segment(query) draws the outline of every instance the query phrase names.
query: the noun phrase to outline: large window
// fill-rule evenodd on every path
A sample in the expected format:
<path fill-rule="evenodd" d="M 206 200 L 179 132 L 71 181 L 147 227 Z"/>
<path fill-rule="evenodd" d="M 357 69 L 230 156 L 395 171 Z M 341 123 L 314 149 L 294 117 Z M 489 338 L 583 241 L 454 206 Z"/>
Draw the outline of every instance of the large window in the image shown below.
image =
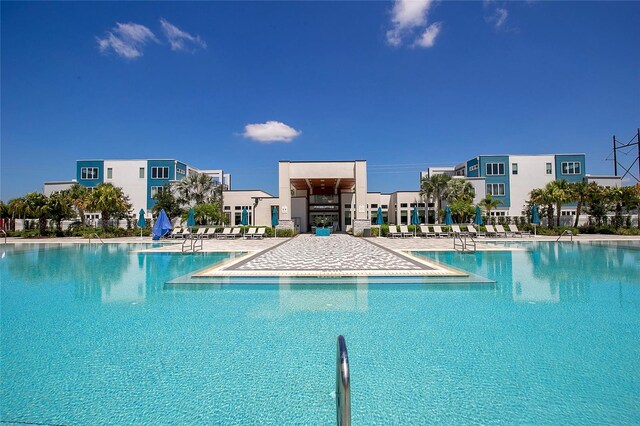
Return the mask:
<path fill-rule="evenodd" d="M 344 218 L 345 226 L 347 226 L 351 225 L 351 211 L 348 210 L 344 212 Z"/>
<path fill-rule="evenodd" d="M 505 173 L 505 164 L 503 163 L 487 163 L 486 166 L 486 174 L 487 176 L 496 175 L 504 175 Z"/>
<path fill-rule="evenodd" d="M 403 225 L 407 225 L 408 223 L 408 211 L 406 210 L 401 210 L 400 224 Z"/>
<path fill-rule="evenodd" d="M 581 163 L 579 162 L 562 162 L 561 165 L 562 174 L 564 175 L 568 175 L 581 174 Z"/>
<path fill-rule="evenodd" d="M 145 176 L 145 169 L 146 168 L 142 167 L 140 168 L 139 169 L 139 178 L 144 178 Z"/>
<path fill-rule="evenodd" d="M 552 163 L 546 163 L 546 173 L 547 175 L 551 175 L 552 173 Z"/>
<path fill-rule="evenodd" d="M 113 177 L 113 169 L 111 168 L 107 168 L 107 174 L 106 172 L 107 176 L 106 175 L 107 179 L 112 179 Z"/>
<path fill-rule="evenodd" d="M 95 180 L 99 179 L 99 172 L 97 167 L 82 167 L 81 170 L 81 179 L 86 180 Z"/>
<path fill-rule="evenodd" d="M 152 199 L 156 194 L 161 193 L 165 191 L 165 187 L 163 186 L 152 186 L 151 189 L 151 195 Z"/>
<path fill-rule="evenodd" d="M 154 179 L 168 179 L 169 177 L 169 167 L 152 167 L 151 170 L 151 178 Z"/>
<path fill-rule="evenodd" d="M 504 196 L 505 194 L 505 185 L 502 183 L 495 183 L 491 184 L 487 184 L 486 187 L 486 191 L 487 195 L 498 196 Z"/>
<path fill-rule="evenodd" d="M 512 163 L 512 173 L 513 175 L 517 175 L 518 173 L 518 164 L 516 163 Z"/>

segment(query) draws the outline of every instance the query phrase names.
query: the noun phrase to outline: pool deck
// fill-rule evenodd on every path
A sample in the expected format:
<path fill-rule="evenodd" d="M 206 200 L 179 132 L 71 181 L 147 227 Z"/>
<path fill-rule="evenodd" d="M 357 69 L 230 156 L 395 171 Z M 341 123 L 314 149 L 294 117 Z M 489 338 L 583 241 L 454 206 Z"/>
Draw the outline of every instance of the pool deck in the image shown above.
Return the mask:
<path fill-rule="evenodd" d="M 302 234 L 292 238 L 237 239 L 231 240 L 203 240 L 202 252 L 247 253 L 197 273 L 193 277 L 242 277 L 313 276 L 437 276 L 444 277 L 467 276 L 466 273 L 412 254 L 418 251 L 454 251 L 452 238 L 357 238 L 344 234 L 335 234 L 328 237 L 318 237 L 308 234 Z M 502 242 L 556 241 L 557 237 L 534 236 L 519 238 L 476 238 L 478 251 L 518 251 L 524 248 L 504 246 Z M 8 238 L 7 242 L 18 243 L 89 244 L 87 239 L 75 238 L 28 239 Z M 640 236 L 582 235 L 572 237 L 575 242 L 606 241 L 640 241 Z M 140 252 L 159 252 L 182 253 L 182 240 L 166 241 L 159 247 L 152 248 L 142 247 Z M 141 243 L 148 244 L 152 242 L 149 237 L 110 238 L 107 243 Z M 569 237 L 565 236 L 561 241 L 570 242 Z M 92 239 L 94 245 L 98 240 Z"/>

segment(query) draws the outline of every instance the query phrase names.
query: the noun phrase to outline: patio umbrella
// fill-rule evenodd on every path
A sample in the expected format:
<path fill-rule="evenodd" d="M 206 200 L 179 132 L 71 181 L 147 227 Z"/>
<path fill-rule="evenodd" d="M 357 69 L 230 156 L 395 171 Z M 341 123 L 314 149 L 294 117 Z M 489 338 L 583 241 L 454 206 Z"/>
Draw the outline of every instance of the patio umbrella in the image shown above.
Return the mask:
<path fill-rule="evenodd" d="M 411 218 L 411 225 L 413 225 L 415 226 L 414 231 L 414 238 L 416 235 L 416 229 L 419 224 L 420 220 L 419 221 L 418 210 L 417 206 L 418 205 L 414 206 Z"/>
<path fill-rule="evenodd" d="M 535 236 L 536 234 L 537 227 L 535 225 L 539 225 L 540 224 L 540 220 L 537 205 L 533 204 L 531 211 L 532 218 L 531 216 L 531 223 L 534 224 L 534 234 Z"/>
<path fill-rule="evenodd" d="M 276 227 L 279 223 L 278 214 L 278 210 L 276 206 L 274 206 L 272 210 L 272 215 L 271 222 L 272 226 L 274 229 L 274 237 L 276 233 Z"/>
<path fill-rule="evenodd" d="M 172 230 L 171 224 L 163 208 L 162 209 L 152 229 L 153 240 L 157 240 L 162 237 L 168 232 Z"/>
<path fill-rule="evenodd" d="M 478 206 L 476 206 L 476 210 L 475 214 L 474 223 L 476 225 L 483 225 L 482 215 L 481 208 Z"/>
<path fill-rule="evenodd" d="M 142 237 L 142 227 L 143 229 L 146 225 L 146 221 L 144 217 L 145 212 L 144 209 L 140 209 L 139 214 L 139 218 L 137 224 L 141 229 L 141 239 Z"/>
<path fill-rule="evenodd" d="M 378 233 L 378 237 L 381 237 L 382 235 L 381 225 L 385 222 L 384 221 L 382 213 L 382 208 L 380 207 L 378 207 L 376 221 L 376 223 L 379 227 Z"/>
<path fill-rule="evenodd" d="M 246 207 L 243 207 L 241 215 L 241 225 L 246 226 L 247 226 L 249 222 L 248 217 L 248 209 L 247 211 Z"/>
<path fill-rule="evenodd" d="M 453 221 L 451 215 L 451 211 L 448 205 L 445 210 L 445 214 L 444 223 L 446 225 L 452 225 L 453 223 Z"/>
<path fill-rule="evenodd" d="M 194 209 L 192 208 L 190 208 L 188 217 L 187 221 L 187 225 L 188 227 L 192 227 L 195 226 L 195 220 Z"/>

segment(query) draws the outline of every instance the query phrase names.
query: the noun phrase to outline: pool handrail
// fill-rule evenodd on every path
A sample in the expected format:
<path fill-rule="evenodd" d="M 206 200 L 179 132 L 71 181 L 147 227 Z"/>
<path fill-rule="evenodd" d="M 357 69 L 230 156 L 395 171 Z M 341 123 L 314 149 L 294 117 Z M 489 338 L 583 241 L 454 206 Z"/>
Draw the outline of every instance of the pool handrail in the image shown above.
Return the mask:
<path fill-rule="evenodd" d="M 572 230 L 567 229 L 566 228 L 556 240 L 557 243 L 564 235 L 568 235 L 570 236 L 570 240 L 572 243 L 573 239 L 573 234 Z"/>
<path fill-rule="evenodd" d="M 339 334 L 337 341 L 336 376 L 336 418 L 338 426 L 350 426 L 351 421 L 350 392 L 350 378 L 348 354 L 345 340 L 343 336 Z"/>
<path fill-rule="evenodd" d="M 91 244 L 91 240 L 92 236 L 94 236 L 99 239 L 102 244 L 104 244 L 104 242 L 101 238 L 97 233 L 91 233 L 88 238 L 89 238 L 89 242 L 87 243 Z"/>
<path fill-rule="evenodd" d="M 4 243 L 6 246 L 7 242 L 7 234 L 5 230 L 4 229 L 0 229 L 0 231 L 4 236 Z"/>

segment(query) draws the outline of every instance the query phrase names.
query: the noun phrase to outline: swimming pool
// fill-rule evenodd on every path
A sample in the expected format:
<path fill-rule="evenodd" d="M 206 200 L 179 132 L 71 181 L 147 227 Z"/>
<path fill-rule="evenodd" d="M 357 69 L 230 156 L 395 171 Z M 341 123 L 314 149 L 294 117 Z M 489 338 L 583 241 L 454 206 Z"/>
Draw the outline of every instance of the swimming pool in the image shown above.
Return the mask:
<path fill-rule="evenodd" d="M 492 285 L 386 285 L 359 278 L 357 285 L 299 286 L 289 278 L 266 285 L 171 286 L 164 282 L 228 257 L 223 254 L 184 255 L 131 253 L 132 246 L 111 244 L 73 246 L 23 245 L 5 248 L 0 264 L 1 360 L 0 420 L 63 424 L 130 423 L 141 424 L 335 424 L 335 344 L 338 333 L 346 337 L 351 362 L 352 424 L 516 424 L 638 424 L 640 413 L 640 250 L 610 245 L 531 243 L 518 245 L 528 251 L 480 252 L 471 255 L 445 251 L 419 254 L 495 281 Z"/>

